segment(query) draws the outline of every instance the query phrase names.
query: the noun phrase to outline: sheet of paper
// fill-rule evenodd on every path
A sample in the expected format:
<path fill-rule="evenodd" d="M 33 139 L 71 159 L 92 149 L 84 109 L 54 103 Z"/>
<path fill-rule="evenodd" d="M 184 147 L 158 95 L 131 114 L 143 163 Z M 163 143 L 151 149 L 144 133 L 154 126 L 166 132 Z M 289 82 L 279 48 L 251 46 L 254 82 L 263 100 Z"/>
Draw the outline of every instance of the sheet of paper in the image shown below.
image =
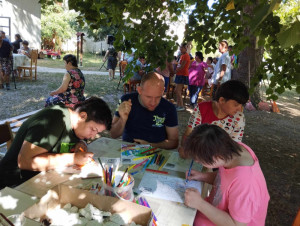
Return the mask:
<path fill-rule="evenodd" d="M 143 195 L 166 200 L 183 203 L 184 201 L 184 195 L 185 189 L 189 187 L 193 187 L 197 188 L 201 195 L 202 184 L 201 182 L 193 181 L 189 181 L 187 185 L 186 186 L 185 179 L 166 175 L 157 174 L 146 172 L 143 177 L 143 178 L 140 183 L 138 189 L 141 193 L 141 195 Z"/>
<path fill-rule="evenodd" d="M 184 159 L 180 158 L 180 157 L 178 152 L 173 152 L 166 163 L 163 168 L 166 169 L 167 169 L 180 172 L 185 172 L 189 169 L 191 161 L 190 159 Z M 195 162 L 194 163 L 192 169 L 200 171 L 202 170 L 202 165 Z"/>
<path fill-rule="evenodd" d="M 96 140 L 90 144 L 88 146 L 88 151 L 93 152 L 94 154 L 94 159 L 96 159 L 99 157 L 105 156 L 106 157 L 112 157 L 114 158 L 119 157 L 120 159 L 120 152 L 121 144 L 124 143 L 123 141 L 119 140 L 112 139 L 104 137 L 100 137 L 102 138 Z"/>
<path fill-rule="evenodd" d="M 83 178 L 99 176 L 102 176 L 102 167 L 101 167 L 99 162 L 99 158 L 96 159 L 94 158 L 95 161 L 87 164 L 82 167 L 76 166 L 76 165 L 63 168 L 55 170 L 57 171 L 57 172 L 69 174 L 77 174 L 77 177 Z M 107 165 L 110 166 L 114 165 L 114 169 L 118 168 L 120 164 L 120 158 L 114 158 L 100 157 L 101 161 L 104 167 Z"/>
<path fill-rule="evenodd" d="M 196 210 L 188 207 L 186 206 L 182 203 L 175 203 L 170 201 L 164 200 L 159 199 L 147 196 L 146 199 L 148 202 L 158 221 L 158 225 L 169 226 L 193 225 L 194 219 L 196 214 Z M 168 217 L 171 216 L 173 217 Z"/>
<path fill-rule="evenodd" d="M 85 178 L 89 177 L 102 176 L 102 169 L 98 162 L 95 161 L 87 164 L 82 167 L 76 166 L 77 165 L 67 167 L 65 168 L 55 170 L 60 173 L 71 174 L 76 174 L 76 177 L 79 178 Z"/>
<path fill-rule="evenodd" d="M 35 197 L 33 197 L 24 193 L 8 187 L 6 187 L 0 191 L 0 212 L 6 216 L 6 217 L 17 214 L 20 214 L 25 210 L 31 206 L 39 201 L 39 199 Z"/>

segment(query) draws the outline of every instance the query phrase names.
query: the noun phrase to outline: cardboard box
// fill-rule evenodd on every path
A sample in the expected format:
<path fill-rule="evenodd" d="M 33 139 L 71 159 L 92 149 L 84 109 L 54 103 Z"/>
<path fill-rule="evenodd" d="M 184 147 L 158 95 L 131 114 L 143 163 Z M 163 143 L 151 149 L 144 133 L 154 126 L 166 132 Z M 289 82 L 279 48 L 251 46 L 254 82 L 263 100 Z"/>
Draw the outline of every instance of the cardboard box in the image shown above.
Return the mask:
<path fill-rule="evenodd" d="M 75 206 L 79 208 L 83 208 L 89 203 L 103 211 L 108 211 L 112 213 L 123 213 L 127 215 L 131 221 L 144 226 L 151 224 L 151 209 L 128 201 L 120 200 L 116 198 L 107 196 L 101 196 L 93 194 L 87 191 L 74 188 L 61 184 L 48 191 L 48 193 L 36 204 L 24 211 L 23 216 L 30 219 L 39 218 L 46 213 L 48 209 L 54 208 L 58 206 L 63 207 L 65 204 L 70 203 Z"/>

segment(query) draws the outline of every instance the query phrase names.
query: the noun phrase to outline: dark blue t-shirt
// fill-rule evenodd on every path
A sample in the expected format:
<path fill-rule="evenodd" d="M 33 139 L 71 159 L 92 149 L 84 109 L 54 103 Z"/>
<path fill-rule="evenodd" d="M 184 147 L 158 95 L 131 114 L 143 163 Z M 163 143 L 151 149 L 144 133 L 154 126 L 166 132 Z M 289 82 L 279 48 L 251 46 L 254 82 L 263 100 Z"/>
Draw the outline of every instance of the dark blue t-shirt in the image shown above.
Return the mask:
<path fill-rule="evenodd" d="M 145 140 L 151 143 L 156 143 L 161 142 L 167 139 L 166 127 L 174 127 L 178 125 L 177 113 L 174 105 L 167 101 L 166 99 L 162 98 L 159 104 L 154 111 L 150 111 L 141 105 L 138 99 L 138 93 L 133 93 L 122 96 L 121 102 L 131 99 L 132 105 L 130 113 L 123 132 L 122 140 L 129 142 L 133 142 L 133 139 L 140 139 Z M 120 117 L 119 113 L 117 110 L 115 114 L 118 117 Z"/>
<path fill-rule="evenodd" d="M 2 45 L 0 49 L 0 57 L 3 58 L 9 58 L 11 50 L 11 46 L 9 41 L 3 40 L 2 41 Z"/>

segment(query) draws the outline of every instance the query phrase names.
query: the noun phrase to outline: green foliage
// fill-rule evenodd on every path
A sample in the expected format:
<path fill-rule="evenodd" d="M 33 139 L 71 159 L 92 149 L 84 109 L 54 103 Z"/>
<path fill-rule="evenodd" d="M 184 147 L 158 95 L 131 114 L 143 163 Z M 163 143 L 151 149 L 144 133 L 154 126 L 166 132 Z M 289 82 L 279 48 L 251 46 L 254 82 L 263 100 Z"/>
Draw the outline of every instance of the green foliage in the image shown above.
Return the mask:
<path fill-rule="evenodd" d="M 58 2 L 62 3 L 64 1 L 62 0 L 54 0 L 56 1 L 52 0 L 39 0 L 39 2 L 42 6 L 42 8 L 44 8 L 50 5 L 53 5 L 55 3 L 53 2 Z"/>
<path fill-rule="evenodd" d="M 270 86 L 266 93 L 269 99 L 275 99 L 287 89 L 291 89 L 293 84 L 297 84 L 297 75 L 299 72 L 300 47 L 299 38 L 300 36 L 295 34 L 299 33 L 298 27 L 290 27 L 294 30 L 285 30 L 285 33 L 279 33 L 287 27 L 280 24 L 280 17 L 276 14 L 272 12 L 278 8 L 280 1 L 276 0 L 269 1 L 265 0 L 257 1 L 257 5 L 254 1 L 234 0 L 235 9 L 227 11 L 225 9 L 227 5 L 230 1 L 220 1 L 212 5 L 211 10 L 207 6 L 207 1 L 202 1 L 198 0 L 196 6 L 189 17 L 191 23 L 186 31 L 186 36 L 188 40 L 196 40 L 197 43 L 202 43 L 207 54 L 215 48 L 218 41 L 229 38 L 234 44 L 234 53 L 238 54 L 243 50 L 251 45 L 250 37 L 255 36 L 257 39 L 257 47 L 262 47 L 267 53 L 268 58 L 265 59 L 256 70 L 255 76 L 251 78 L 251 93 L 262 79 L 266 79 L 268 74 L 272 74 L 270 81 Z M 294 16 L 294 14 L 287 14 L 283 16 L 287 21 L 291 21 L 287 16 Z M 285 6 L 283 3 L 278 10 L 282 10 Z"/>
<path fill-rule="evenodd" d="M 94 39 L 94 41 L 100 41 L 105 39 L 107 35 L 115 35 L 117 31 L 117 28 L 114 26 L 107 26 L 105 27 L 103 26 L 96 29 L 90 29 L 90 26 L 86 24 L 82 27 L 82 30 L 86 33 L 88 37 L 90 37 Z"/>
<path fill-rule="evenodd" d="M 75 20 L 78 15 L 77 13 L 68 11 L 63 9 L 60 5 L 55 4 L 53 5 L 48 5 L 43 8 L 42 7 L 41 24 L 41 33 L 43 45 L 44 47 L 53 48 L 53 38 L 55 41 L 55 49 L 59 48 L 63 41 L 69 39 L 76 34 L 76 29 L 75 31 L 76 24 Z"/>
<path fill-rule="evenodd" d="M 211 8 L 207 7 L 208 0 L 138 0 L 84 0 L 72 0 L 68 2 L 70 8 L 80 12 L 78 19 L 81 24 L 87 23 L 92 30 L 112 26 L 117 27 L 115 49 L 131 53 L 131 48 L 137 49 L 136 56 L 144 54 L 148 62 L 154 67 L 164 65 L 166 57 L 171 60 L 177 47 L 176 43 L 177 37 L 173 37 L 166 32 L 169 28 L 167 21 L 177 21 L 179 17 L 189 9 L 189 20 L 186 26 L 185 37 L 186 41 L 193 41 L 201 45 L 196 49 L 204 49 L 207 54 L 215 51 L 220 40 L 229 39 L 234 45 L 233 53 L 238 54 L 246 48 L 254 48 L 251 41 L 253 37 L 257 38 L 257 47 L 263 48 L 269 57 L 264 60 L 256 70 L 255 76 L 251 78 L 251 87 L 258 85 L 259 81 L 266 78 L 267 73 L 272 74 L 268 91 L 268 98 L 276 99 L 277 95 L 291 88 L 294 83 L 298 86 L 295 90 L 299 91 L 299 54 L 299 38 L 284 45 L 281 39 L 289 40 L 286 35 L 292 34 L 287 28 L 296 29 L 288 25 L 287 21 L 296 22 L 292 19 L 299 10 L 290 13 L 282 9 L 288 4 L 297 0 L 288 0 L 281 4 L 279 9 L 274 13 L 281 0 L 262 0 L 258 1 L 248 0 L 234 0 L 235 9 L 226 11 L 225 9 L 230 0 L 218 1 L 213 4 Z M 52 0 L 43 0 L 47 2 Z"/>
<path fill-rule="evenodd" d="M 172 37 L 166 33 L 169 27 L 167 23 L 166 24 L 167 19 L 174 20 L 182 13 L 184 6 L 183 1 L 169 1 L 165 5 L 163 1 L 157 0 L 150 1 L 148 0 L 142 0 L 138 1 L 132 0 L 119 0 L 113 1 L 107 0 L 101 1 L 93 0 L 83 2 L 79 0 L 69 1 L 69 8 L 82 12 L 78 20 L 85 21 L 93 29 L 105 26 L 114 26 L 118 28 L 117 32 L 115 34 L 116 40 L 114 43 L 115 49 L 127 52 L 131 52 L 131 48 L 137 48 L 136 57 L 141 54 L 144 54 L 148 62 L 157 66 L 165 64 L 166 54 L 170 60 L 171 60 L 177 47 L 176 45 L 177 37 Z"/>

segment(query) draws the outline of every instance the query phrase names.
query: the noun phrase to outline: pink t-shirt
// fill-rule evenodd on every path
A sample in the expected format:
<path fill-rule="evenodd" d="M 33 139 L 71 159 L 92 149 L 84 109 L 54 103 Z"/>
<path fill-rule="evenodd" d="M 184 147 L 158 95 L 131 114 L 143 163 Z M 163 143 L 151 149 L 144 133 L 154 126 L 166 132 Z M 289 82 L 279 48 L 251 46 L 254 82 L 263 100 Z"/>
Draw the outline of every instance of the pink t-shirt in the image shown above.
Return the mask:
<path fill-rule="evenodd" d="M 204 86 L 205 84 L 205 68 L 207 68 L 207 64 L 204 62 L 202 62 L 198 63 L 197 61 L 193 61 L 190 66 L 189 71 L 189 85 L 200 86 Z"/>
<path fill-rule="evenodd" d="M 245 120 L 244 114 L 242 112 L 238 112 L 233 116 L 228 116 L 222 119 L 216 118 L 218 117 L 214 114 L 211 101 L 207 102 L 202 102 L 197 105 L 194 110 L 190 118 L 188 123 L 188 127 L 193 128 L 201 124 L 207 123 L 216 125 L 224 129 L 230 136 L 233 140 L 237 142 L 242 141 L 243 135 L 244 134 Z"/>
<path fill-rule="evenodd" d="M 224 167 L 220 167 L 214 183 L 214 185 L 209 197 L 208 196 L 207 201 L 217 208 L 226 212 L 235 220 L 242 223 L 247 223 L 248 226 L 264 226 L 267 212 L 268 204 L 270 198 L 265 179 L 256 156 L 250 147 L 242 143 L 238 143 L 241 145 L 250 153 L 254 161 L 253 166 L 240 166 L 229 169 L 225 169 Z M 194 226 L 209 226 L 214 225 L 208 218 L 198 211 L 197 212 L 194 222 Z"/>

